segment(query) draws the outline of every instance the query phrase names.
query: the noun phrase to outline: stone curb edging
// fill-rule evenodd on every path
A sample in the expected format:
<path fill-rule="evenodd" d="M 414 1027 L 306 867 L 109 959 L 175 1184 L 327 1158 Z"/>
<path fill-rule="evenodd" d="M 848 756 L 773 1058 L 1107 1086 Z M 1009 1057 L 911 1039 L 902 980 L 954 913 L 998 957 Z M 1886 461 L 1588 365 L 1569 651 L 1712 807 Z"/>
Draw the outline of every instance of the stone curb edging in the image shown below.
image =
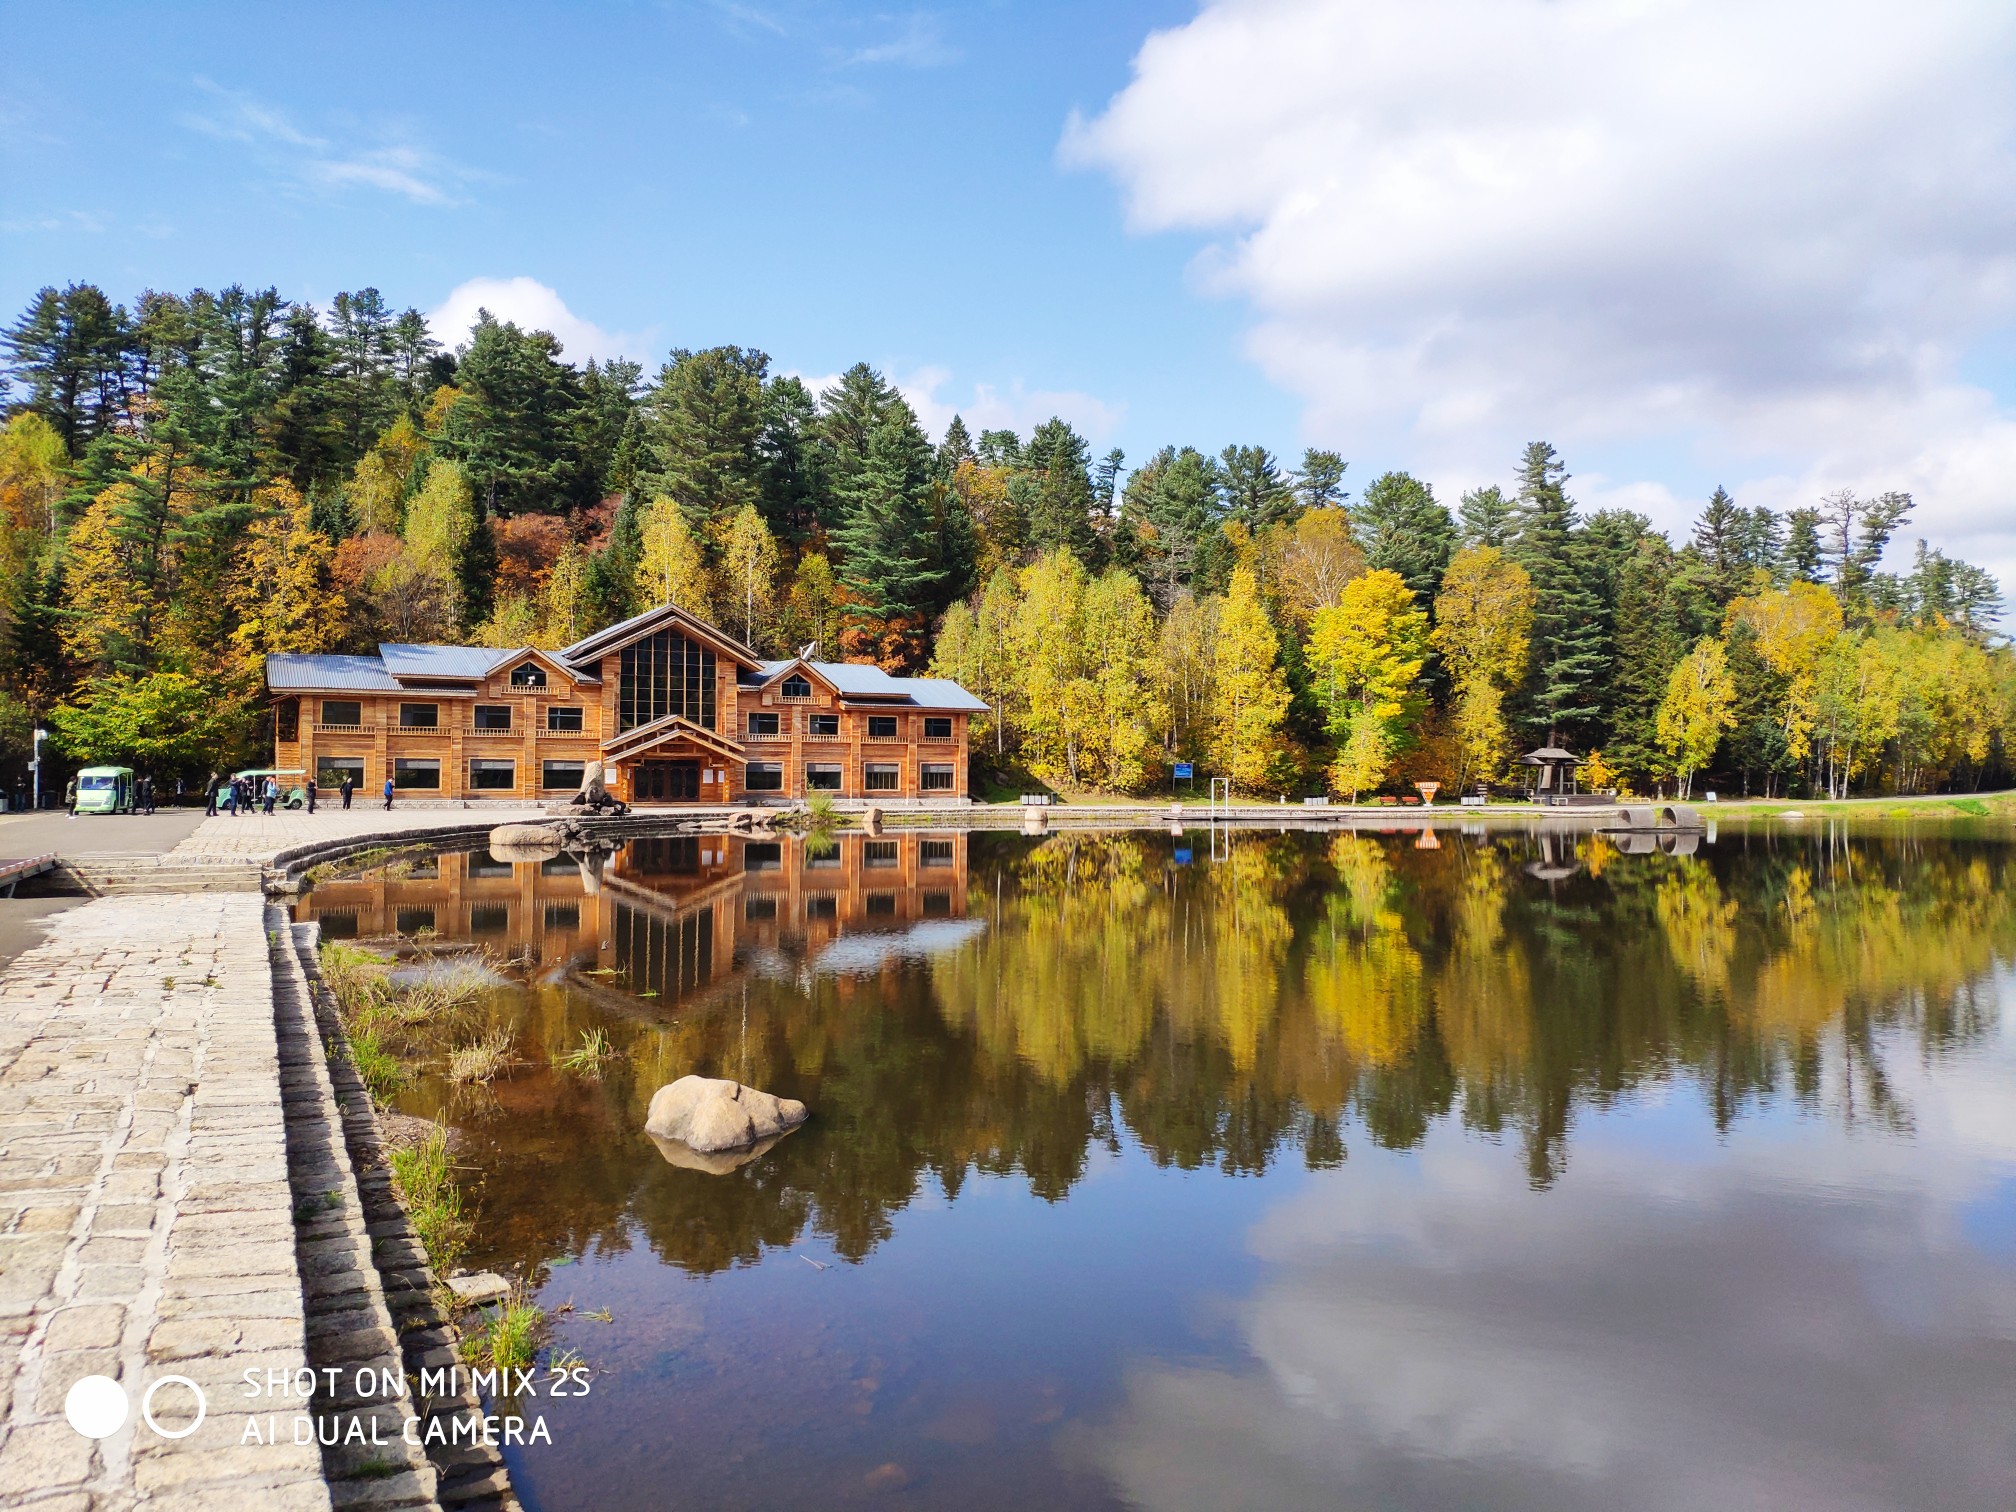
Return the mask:
<path fill-rule="evenodd" d="M 387 1362 L 404 1375 L 409 1392 L 423 1371 L 442 1371 L 461 1365 L 458 1330 L 438 1306 L 425 1251 L 394 1191 L 381 1127 L 368 1091 L 347 1055 L 327 1053 L 322 1058 L 351 1173 L 351 1185 L 370 1241 L 369 1256 L 396 1344 L 397 1359 Z M 494 1446 L 452 1442 L 428 1445 L 433 1496 L 427 1504 L 451 1512 L 520 1512 L 501 1453 Z M 323 1049 L 346 1044 L 332 993 L 321 979 L 315 953 L 320 928 L 312 924 L 286 925 L 291 969 L 303 982 Z M 420 1398 L 411 1409 L 424 1421 L 455 1418 L 465 1423 L 480 1419 L 484 1410 L 464 1371 L 456 1372 L 454 1393 Z M 382 1507 L 401 1503 L 370 1499 L 368 1485 L 356 1502 L 337 1497 L 335 1506 Z"/>
<path fill-rule="evenodd" d="M 404 1425 L 415 1409 L 378 1269 L 322 1037 L 311 1004 L 311 992 L 282 909 L 268 906 L 266 914 L 280 1056 L 297 1261 L 301 1275 L 309 1364 L 334 1385 L 310 1399 L 332 1504 L 337 1509 L 435 1508 L 436 1472 L 420 1449 L 405 1442 Z M 358 1388 L 360 1380 L 375 1388 L 396 1380 L 398 1395 Z"/>

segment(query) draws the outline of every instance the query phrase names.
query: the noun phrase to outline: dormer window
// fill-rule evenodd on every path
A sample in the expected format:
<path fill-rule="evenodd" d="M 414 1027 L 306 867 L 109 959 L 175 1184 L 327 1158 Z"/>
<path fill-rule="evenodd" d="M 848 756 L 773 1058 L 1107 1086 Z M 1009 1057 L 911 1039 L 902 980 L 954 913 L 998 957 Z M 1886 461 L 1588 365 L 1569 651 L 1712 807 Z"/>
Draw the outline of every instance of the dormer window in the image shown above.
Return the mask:
<path fill-rule="evenodd" d="M 811 697 L 811 686 L 808 680 L 801 675 L 793 674 L 782 682 L 780 691 L 783 698 L 803 700 Z"/>
<path fill-rule="evenodd" d="M 534 662 L 528 661 L 515 668 L 510 675 L 510 685 L 514 688 L 534 689 L 543 688 L 548 684 L 544 670 Z"/>

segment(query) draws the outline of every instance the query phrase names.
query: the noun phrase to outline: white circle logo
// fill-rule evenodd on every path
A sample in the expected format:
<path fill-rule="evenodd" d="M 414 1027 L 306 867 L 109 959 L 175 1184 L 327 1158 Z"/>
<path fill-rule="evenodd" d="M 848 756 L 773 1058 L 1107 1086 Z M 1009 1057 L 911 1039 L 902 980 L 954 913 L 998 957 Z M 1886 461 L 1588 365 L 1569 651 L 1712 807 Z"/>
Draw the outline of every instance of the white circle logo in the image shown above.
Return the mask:
<path fill-rule="evenodd" d="M 199 1386 L 189 1378 L 169 1374 L 154 1381 L 143 1396 L 142 1417 L 150 1429 L 163 1438 L 180 1439 L 189 1436 L 200 1426 L 207 1412 L 207 1399 Z M 155 1394 L 163 1387 L 172 1384 L 185 1387 L 196 1397 L 196 1416 L 186 1427 L 175 1430 L 164 1428 L 156 1421 L 152 1413 L 152 1406 Z"/>
<path fill-rule="evenodd" d="M 118 1382 L 104 1375 L 89 1375 L 76 1380 L 65 1397 L 65 1416 L 70 1424 L 80 1435 L 93 1440 L 102 1440 L 118 1432 L 126 1423 L 130 1409 L 129 1397 Z"/>

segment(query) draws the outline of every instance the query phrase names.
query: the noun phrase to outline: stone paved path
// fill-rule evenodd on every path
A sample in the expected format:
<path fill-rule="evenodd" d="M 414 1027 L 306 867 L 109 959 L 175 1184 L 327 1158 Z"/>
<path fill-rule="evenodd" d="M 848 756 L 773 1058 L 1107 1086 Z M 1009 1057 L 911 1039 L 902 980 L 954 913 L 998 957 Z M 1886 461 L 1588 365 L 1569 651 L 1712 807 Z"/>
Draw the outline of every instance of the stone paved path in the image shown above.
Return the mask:
<path fill-rule="evenodd" d="M 58 917 L 46 942 L 24 953 L 0 977 L 0 1440 L 0 1504 L 76 1512 L 144 1506 L 166 1512 L 258 1507 L 263 1512 L 320 1512 L 330 1506 L 316 1446 L 291 1443 L 291 1421 L 306 1403 L 280 1394 L 245 1399 L 241 1373 L 292 1372 L 306 1366 L 302 1290 L 296 1262 L 264 903 L 255 893 L 104 897 Z M 119 1379 L 135 1407 L 124 1429 L 96 1444 L 73 1431 L 62 1415 L 68 1386 L 86 1373 Z M 170 1373 L 197 1382 L 208 1399 L 208 1416 L 187 1438 L 164 1439 L 139 1422 L 140 1393 Z M 156 1396 L 155 1417 L 170 1430 L 188 1423 L 194 1398 L 173 1384 Z M 276 1421 L 281 1443 L 243 1443 L 248 1412 Z"/>

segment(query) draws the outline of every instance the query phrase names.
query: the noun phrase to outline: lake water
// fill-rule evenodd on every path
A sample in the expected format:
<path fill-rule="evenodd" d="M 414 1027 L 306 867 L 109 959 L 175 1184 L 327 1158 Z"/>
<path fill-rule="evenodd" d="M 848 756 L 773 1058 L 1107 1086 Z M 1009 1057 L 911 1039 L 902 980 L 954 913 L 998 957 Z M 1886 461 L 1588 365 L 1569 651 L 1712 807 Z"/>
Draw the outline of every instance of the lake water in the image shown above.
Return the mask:
<path fill-rule="evenodd" d="M 471 1264 L 524 1273 L 595 1373 L 589 1398 L 538 1402 L 555 1442 L 511 1455 L 518 1491 L 533 1512 L 805 1507 L 1057 1508 L 1960 1509 L 2016 1506 L 2016 1046 L 2011 852 L 1999 832 L 1846 833 L 1781 823 L 1721 834 L 1691 855 L 1626 854 L 1596 835 L 1515 831 L 844 835 L 834 848 L 706 835 L 632 842 L 600 869 L 449 853 L 404 875 L 322 885 L 300 907 L 336 937 L 428 930 L 514 958 L 490 1013 L 514 1030 L 524 1064 L 486 1091 L 421 1078 L 397 1105 L 456 1123 L 480 1216 Z M 686 1072 L 728 1076 L 808 1103 L 812 1120 L 754 1162 L 720 1175 L 675 1164 L 641 1130 L 652 1091 Z M 548 1065 L 599 1027 L 625 1054 L 598 1080 Z"/>

